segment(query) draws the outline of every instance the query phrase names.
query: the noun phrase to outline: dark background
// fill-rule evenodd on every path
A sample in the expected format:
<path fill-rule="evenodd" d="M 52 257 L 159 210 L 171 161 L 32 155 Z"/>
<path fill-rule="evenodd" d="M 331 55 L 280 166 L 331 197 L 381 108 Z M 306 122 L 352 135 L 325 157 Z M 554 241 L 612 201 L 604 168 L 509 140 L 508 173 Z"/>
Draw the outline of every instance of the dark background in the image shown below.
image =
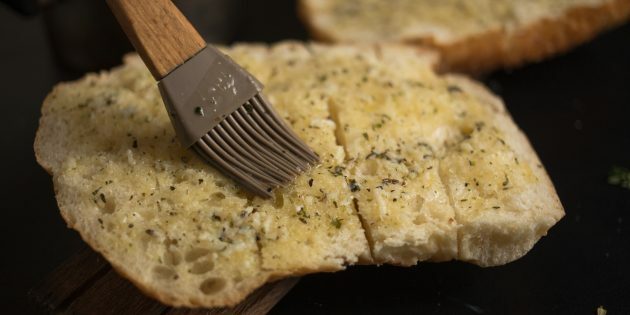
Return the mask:
<path fill-rule="evenodd" d="M 526 132 L 554 182 L 567 214 L 524 258 L 504 266 L 485 269 L 457 262 L 435 264 L 427 263 L 411 268 L 383 267 L 350 267 L 348 271 L 307 276 L 273 309 L 272 314 L 313 313 L 414 314 L 594 314 L 601 304 L 612 314 L 630 314 L 630 190 L 607 184 L 607 175 L 613 165 L 630 167 L 630 24 L 602 35 L 594 41 L 560 57 L 509 72 L 496 72 L 483 79 L 490 88 L 503 97 L 517 124 Z M 66 228 L 57 210 L 50 177 L 35 162 L 32 146 L 42 100 L 57 82 L 77 78 L 88 70 L 103 69 L 119 63 L 122 52 L 129 48 L 102 6 L 105 1 L 68 0 L 48 7 L 33 17 L 24 18 L 0 3 L 0 100 L 4 113 L 0 128 L 2 150 L 0 202 L 0 287 L 1 313 L 19 314 L 28 302 L 25 292 L 57 265 L 80 248 L 82 243 L 77 233 Z M 198 7 L 181 8 L 190 16 L 197 14 L 195 22 L 207 39 L 225 42 L 242 41 L 273 42 L 284 39 L 307 39 L 307 34 L 297 19 L 293 1 L 216 0 L 205 2 L 219 7 L 208 11 L 208 19 Z"/>

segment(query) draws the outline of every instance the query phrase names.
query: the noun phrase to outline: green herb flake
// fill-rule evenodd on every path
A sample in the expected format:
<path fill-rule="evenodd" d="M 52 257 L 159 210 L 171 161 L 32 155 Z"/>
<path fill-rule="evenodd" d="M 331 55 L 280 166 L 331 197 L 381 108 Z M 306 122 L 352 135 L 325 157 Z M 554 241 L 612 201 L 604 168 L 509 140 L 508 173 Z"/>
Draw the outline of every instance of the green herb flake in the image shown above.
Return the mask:
<path fill-rule="evenodd" d="M 307 221 L 310 217 L 310 215 L 308 215 L 304 207 L 302 206 L 297 212 L 298 217 L 299 221 L 305 224 L 309 223 Z"/>
<path fill-rule="evenodd" d="M 475 124 L 475 128 L 477 131 L 481 131 L 485 125 L 485 123 L 483 122 L 476 122 Z"/>
<path fill-rule="evenodd" d="M 375 158 L 387 160 L 391 160 L 391 159 L 388 155 L 389 150 L 385 150 L 384 152 L 380 153 L 373 150 L 364 158 L 367 160 L 371 158 Z"/>
<path fill-rule="evenodd" d="M 335 176 L 342 176 L 345 169 L 345 167 L 341 166 L 336 166 L 331 170 L 329 170 L 330 173 Z"/>
<path fill-rule="evenodd" d="M 342 219 L 337 218 L 333 218 L 332 220 L 331 218 L 331 225 L 337 229 L 340 229 L 342 224 Z"/>
<path fill-rule="evenodd" d="M 625 168 L 617 166 L 613 166 L 609 173 L 608 182 L 609 184 L 619 186 L 630 190 L 630 169 Z"/>
<path fill-rule="evenodd" d="M 355 192 L 360 191 L 360 187 L 358 183 L 357 183 L 355 179 L 351 179 L 349 182 L 349 185 L 351 192 Z"/>
<path fill-rule="evenodd" d="M 396 184 L 400 183 L 400 181 L 396 179 L 389 178 L 385 178 L 381 180 L 383 185 Z"/>

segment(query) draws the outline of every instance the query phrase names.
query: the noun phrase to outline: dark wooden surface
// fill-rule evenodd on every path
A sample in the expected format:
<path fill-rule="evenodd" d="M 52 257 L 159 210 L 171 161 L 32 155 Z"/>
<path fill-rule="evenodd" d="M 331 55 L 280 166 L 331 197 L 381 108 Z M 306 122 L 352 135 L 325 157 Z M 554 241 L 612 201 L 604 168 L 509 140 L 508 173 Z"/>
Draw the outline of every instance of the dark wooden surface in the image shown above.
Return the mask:
<path fill-rule="evenodd" d="M 254 292 L 238 305 L 233 308 L 201 309 L 172 308 L 164 305 L 142 294 L 133 284 L 119 276 L 101 256 L 88 248 L 84 248 L 78 253 L 70 258 L 58 267 L 39 284 L 29 291 L 29 297 L 34 305 L 33 309 L 41 313 L 88 315 L 121 315 L 130 314 L 163 315 L 193 315 L 266 314 L 298 282 L 298 278 L 290 278 L 267 284 Z"/>

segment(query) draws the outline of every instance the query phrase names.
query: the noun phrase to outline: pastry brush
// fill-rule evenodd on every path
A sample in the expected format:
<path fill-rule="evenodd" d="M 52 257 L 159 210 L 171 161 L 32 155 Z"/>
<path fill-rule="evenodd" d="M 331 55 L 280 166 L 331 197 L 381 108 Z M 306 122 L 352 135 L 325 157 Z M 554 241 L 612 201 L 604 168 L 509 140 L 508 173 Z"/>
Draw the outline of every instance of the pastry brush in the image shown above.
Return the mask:
<path fill-rule="evenodd" d="M 274 111 L 269 102 L 261 93 L 263 87 L 261 83 L 226 55 L 206 43 L 190 23 L 170 0 L 106 0 L 128 37 L 156 80 L 171 122 L 182 145 L 197 152 L 203 159 L 253 193 L 269 198 L 273 189 L 287 184 L 319 159 L 316 153 L 303 143 Z"/>

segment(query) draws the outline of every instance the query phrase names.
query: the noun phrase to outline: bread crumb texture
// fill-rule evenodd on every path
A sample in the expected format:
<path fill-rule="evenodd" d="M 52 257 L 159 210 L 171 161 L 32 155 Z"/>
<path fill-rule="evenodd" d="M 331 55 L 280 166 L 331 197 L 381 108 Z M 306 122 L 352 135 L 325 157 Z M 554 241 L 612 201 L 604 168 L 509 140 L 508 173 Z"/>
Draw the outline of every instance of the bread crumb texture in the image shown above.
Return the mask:
<path fill-rule="evenodd" d="M 436 48 L 444 56 L 442 68 L 471 72 L 487 71 L 499 66 L 508 67 L 517 66 L 527 61 L 535 61 L 566 50 L 593 37 L 599 32 L 624 22 L 630 17 L 630 1 L 626 0 L 425 0 L 400 0 L 392 1 L 370 0 L 300 0 L 300 13 L 315 38 L 337 42 L 401 42 L 422 44 Z"/>
<path fill-rule="evenodd" d="M 432 53 L 395 46 L 330 46 L 284 42 L 273 46 L 237 45 L 224 51 L 266 84 L 265 94 L 298 135 L 320 154 L 322 163 L 298 177 L 291 186 L 276 190 L 273 198 L 266 200 L 248 194 L 178 143 L 154 81 L 138 57 L 129 56 L 122 67 L 57 86 L 45 101 L 34 147 L 39 163 L 52 174 L 59 208 L 69 226 L 79 231 L 84 240 L 108 259 L 116 269 L 147 293 L 173 306 L 205 307 L 234 305 L 268 280 L 322 271 L 336 271 L 356 263 L 412 265 L 425 260 L 440 261 L 458 259 L 485 266 L 507 263 L 524 255 L 564 214 L 553 187 L 530 145 L 506 113 L 502 103 L 482 87 L 460 76 L 437 76 L 432 69 L 436 59 Z"/>

